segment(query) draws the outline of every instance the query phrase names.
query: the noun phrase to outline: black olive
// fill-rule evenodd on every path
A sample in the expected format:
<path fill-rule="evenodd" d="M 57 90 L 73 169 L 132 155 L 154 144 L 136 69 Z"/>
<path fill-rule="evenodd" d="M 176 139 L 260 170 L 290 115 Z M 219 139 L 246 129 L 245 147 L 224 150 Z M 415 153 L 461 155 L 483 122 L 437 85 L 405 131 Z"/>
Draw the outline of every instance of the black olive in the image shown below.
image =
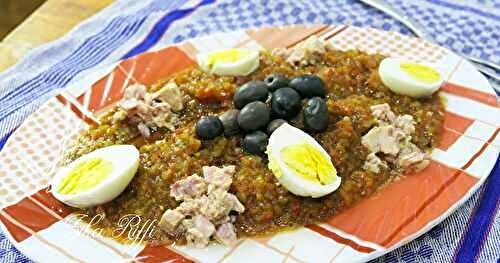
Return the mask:
<path fill-rule="evenodd" d="M 288 122 L 287 121 L 282 119 L 276 119 L 272 121 L 268 124 L 266 131 L 269 136 L 278 128 L 283 124 Z"/>
<path fill-rule="evenodd" d="M 301 96 L 305 98 L 309 98 L 318 96 L 321 97 L 325 97 L 326 91 L 325 85 L 322 79 L 315 75 L 304 75 L 292 79 L 289 85 L 294 89 L 301 94 Z"/>
<path fill-rule="evenodd" d="M 261 155 L 265 153 L 268 142 L 268 137 L 264 132 L 260 131 L 255 131 L 245 136 L 242 142 L 242 147 L 245 152 L 252 154 L 256 154 Z"/>
<path fill-rule="evenodd" d="M 204 116 L 200 118 L 200 119 L 197 123 L 195 129 L 196 135 L 200 138 L 206 140 L 210 140 L 215 138 L 219 136 L 223 133 L 224 128 L 222 123 L 218 117 L 214 116 Z"/>
<path fill-rule="evenodd" d="M 264 81 L 266 84 L 269 90 L 269 91 L 273 92 L 278 89 L 281 88 L 287 87 L 289 83 L 289 79 L 283 75 L 281 74 L 272 74 L 268 76 L 267 76 Z"/>
<path fill-rule="evenodd" d="M 240 128 L 246 131 L 254 131 L 264 127 L 267 125 L 270 119 L 270 110 L 268 106 L 264 103 L 260 101 L 256 101 L 248 104 L 239 112 L 237 120 Z"/>
<path fill-rule="evenodd" d="M 304 108 L 303 113 L 304 126 L 306 130 L 313 132 L 321 132 L 327 129 L 329 119 L 329 115 L 326 103 L 321 97 L 315 97 L 308 100 Z"/>
<path fill-rule="evenodd" d="M 237 121 L 239 110 L 233 109 L 227 111 L 221 115 L 219 117 L 223 125 L 224 131 L 224 135 L 227 136 L 232 136 L 238 134 L 240 131 Z"/>
<path fill-rule="evenodd" d="M 268 97 L 268 90 L 265 82 L 258 80 L 254 80 L 246 83 L 240 87 L 238 89 L 235 93 L 233 98 L 234 104 L 236 108 L 241 109 L 250 102 L 259 101 L 265 102 Z"/>
<path fill-rule="evenodd" d="M 300 112 L 301 108 L 301 97 L 294 89 L 286 87 L 288 88 L 282 88 L 275 91 L 272 96 L 271 103 L 271 108 L 274 115 L 280 118 L 286 119 L 288 120 L 296 116 Z"/>

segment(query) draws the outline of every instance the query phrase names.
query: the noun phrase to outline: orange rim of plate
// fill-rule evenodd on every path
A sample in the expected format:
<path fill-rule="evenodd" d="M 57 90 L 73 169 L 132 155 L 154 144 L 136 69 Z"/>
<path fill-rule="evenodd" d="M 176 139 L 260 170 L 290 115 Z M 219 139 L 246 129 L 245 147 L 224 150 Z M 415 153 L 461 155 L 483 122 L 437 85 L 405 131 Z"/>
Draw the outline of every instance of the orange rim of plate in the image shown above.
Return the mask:
<path fill-rule="evenodd" d="M 156 51 L 144 53 L 121 62 L 101 79 L 87 87 L 68 88 L 52 99 L 31 116 L 15 131 L 0 154 L 0 225 L 17 247 L 36 261 L 69 260 L 80 262 L 130 260 L 149 262 L 173 261 L 177 262 L 210 261 L 238 262 L 252 255 L 254 260 L 305 262 L 364 261 L 384 254 L 416 238 L 443 220 L 462 204 L 483 184 L 496 162 L 500 146 L 499 134 L 500 112 L 497 97 L 485 78 L 466 61 L 449 51 L 419 39 L 407 37 L 397 33 L 349 26 L 319 25 L 296 25 L 281 27 L 268 27 L 215 35 L 194 39 Z M 295 231 L 279 233 L 264 239 L 242 239 L 233 247 L 212 246 L 204 250 L 175 246 L 145 246 L 141 244 L 120 244 L 113 240 L 101 236 L 77 220 L 75 215 L 53 197 L 48 189 L 49 182 L 64 150 L 75 136 L 77 131 L 98 119 L 97 115 L 110 107 L 121 98 L 124 88 L 132 83 L 152 84 L 194 64 L 197 53 L 223 48 L 240 47 L 268 49 L 293 46 L 312 35 L 326 40 L 339 50 L 357 49 L 389 56 L 443 64 L 446 68 L 446 81 L 442 88 L 442 94 L 447 101 L 442 142 L 432 153 L 432 163 L 423 171 L 405 177 L 322 224 L 310 225 Z"/>

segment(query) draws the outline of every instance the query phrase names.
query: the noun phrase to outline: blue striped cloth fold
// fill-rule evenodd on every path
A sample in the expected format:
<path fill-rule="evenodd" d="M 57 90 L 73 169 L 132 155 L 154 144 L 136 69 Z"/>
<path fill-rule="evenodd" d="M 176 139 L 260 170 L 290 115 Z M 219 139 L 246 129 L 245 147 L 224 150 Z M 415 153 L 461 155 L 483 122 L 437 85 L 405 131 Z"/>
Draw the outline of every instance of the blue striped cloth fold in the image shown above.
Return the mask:
<path fill-rule="evenodd" d="M 222 0 L 171 1 L 157 0 L 133 1 L 119 0 L 95 16 L 81 24 L 63 38 L 34 50 L 15 66 L 0 75 L 0 151 L 11 134 L 25 118 L 59 90 L 79 80 L 97 67 L 104 66 L 139 53 L 195 37 L 217 32 L 272 25 L 316 23 L 333 24 L 346 24 L 371 27 L 410 34 L 406 28 L 386 15 L 353 0 L 308 1 L 304 0 L 285 1 L 273 0 Z M 454 260 L 458 262 L 496 262 L 500 257 L 500 217 L 498 212 L 500 176 L 498 160 L 494 171 L 483 187 L 461 208 L 442 223 L 418 239 L 374 261 L 383 262 L 448 262 Z M 423 24 L 441 45 L 461 53 L 468 53 L 500 64 L 500 2 L 483 0 L 458 1 L 448 0 L 418 0 L 414 1 L 390 0 L 392 4 Z M 0 233 L 0 262 L 29 262 L 28 258 L 15 249 L 4 234 Z"/>

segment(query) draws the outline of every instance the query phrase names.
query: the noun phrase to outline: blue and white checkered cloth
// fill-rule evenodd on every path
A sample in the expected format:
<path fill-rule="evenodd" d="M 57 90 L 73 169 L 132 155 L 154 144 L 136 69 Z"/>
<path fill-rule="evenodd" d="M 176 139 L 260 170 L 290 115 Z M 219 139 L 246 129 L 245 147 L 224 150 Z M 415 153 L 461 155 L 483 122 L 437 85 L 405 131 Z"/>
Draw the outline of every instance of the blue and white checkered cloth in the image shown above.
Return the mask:
<path fill-rule="evenodd" d="M 81 24 L 64 37 L 34 50 L 15 66 L 0 75 L 0 150 L 12 132 L 21 124 L 24 119 L 58 91 L 91 72 L 94 67 L 107 65 L 142 52 L 210 33 L 271 25 L 315 23 L 342 24 L 370 27 L 410 34 L 403 25 L 380 12 L 372 9 L 354 0 L 292 0 L 288 1 L 274 0 L 199 0 L 195 1 L 163 0 L 118 0 L 100 13 Z M 418 239 L 382 257 L 374 262 L 498 262 L 500 255 L 500 214 L 498 210 L 499 200 L 500 170 L 498 161 L 493 173 L 483 187 L 462 207 L 442 223 Z M 423 24 L 441 45 L 461 53 L 471 54 L 500 64 L 500 0 L 389 0 L 392 4 Z M 31 262 L 28 258 L 15 249 L 0 231 L 0 262 Z"/>

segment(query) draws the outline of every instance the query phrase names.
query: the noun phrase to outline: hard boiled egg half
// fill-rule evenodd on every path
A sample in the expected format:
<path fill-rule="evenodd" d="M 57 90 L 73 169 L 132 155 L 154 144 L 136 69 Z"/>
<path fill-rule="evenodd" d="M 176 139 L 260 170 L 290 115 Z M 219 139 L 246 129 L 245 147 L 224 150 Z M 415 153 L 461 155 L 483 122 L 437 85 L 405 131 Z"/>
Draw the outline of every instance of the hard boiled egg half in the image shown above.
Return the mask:
<path fill-rule="evenodd" d="M 70 206 L 81 208 L 91 207 L 108 202 L 115 198 L 123 191 L 133 178 L 139 166 L 139 152 L 134 145 L 115 145 L 96 150 L 80 157 L 58 171 L 53 179 L 51 187 L 54 197 L 64 203 Z"/>
<path fill-rule="evenodd" d="M 259 56 L 259 50 L 239 49 L 227 49 L 198 54 L 197 59 L 198 63 L 201 69 L 208 73 L 224 76 L 245 76 L 256 70 L 259 66 L 260 61 Z"/>
<path fill-rule="evenodd" d="M 416 63 L 406 60 L 394 58 L 386 58 L 381 61 L 378 71 L 380 78 L 385 85 L 394 92 L 400 94 L 417 98 L 429 96 L 431 95 L 440 88 L 443 82 L 443 76 L 436 67 L 425 64 Z"/>
<path fill-rule="evenodd" d="M 288 190 L 296 195 L 315 198 L 324 196 L 334 191 L 340 186 L 341 178 L 337 176 L 336 170 L 332 163 L 329 155 L 316 140 L 301 130 L 288 124 L 283 124 L 273 132 L 269 140 L 267 151 L 269 162 L 268 166 L 280 183 Z"/>

